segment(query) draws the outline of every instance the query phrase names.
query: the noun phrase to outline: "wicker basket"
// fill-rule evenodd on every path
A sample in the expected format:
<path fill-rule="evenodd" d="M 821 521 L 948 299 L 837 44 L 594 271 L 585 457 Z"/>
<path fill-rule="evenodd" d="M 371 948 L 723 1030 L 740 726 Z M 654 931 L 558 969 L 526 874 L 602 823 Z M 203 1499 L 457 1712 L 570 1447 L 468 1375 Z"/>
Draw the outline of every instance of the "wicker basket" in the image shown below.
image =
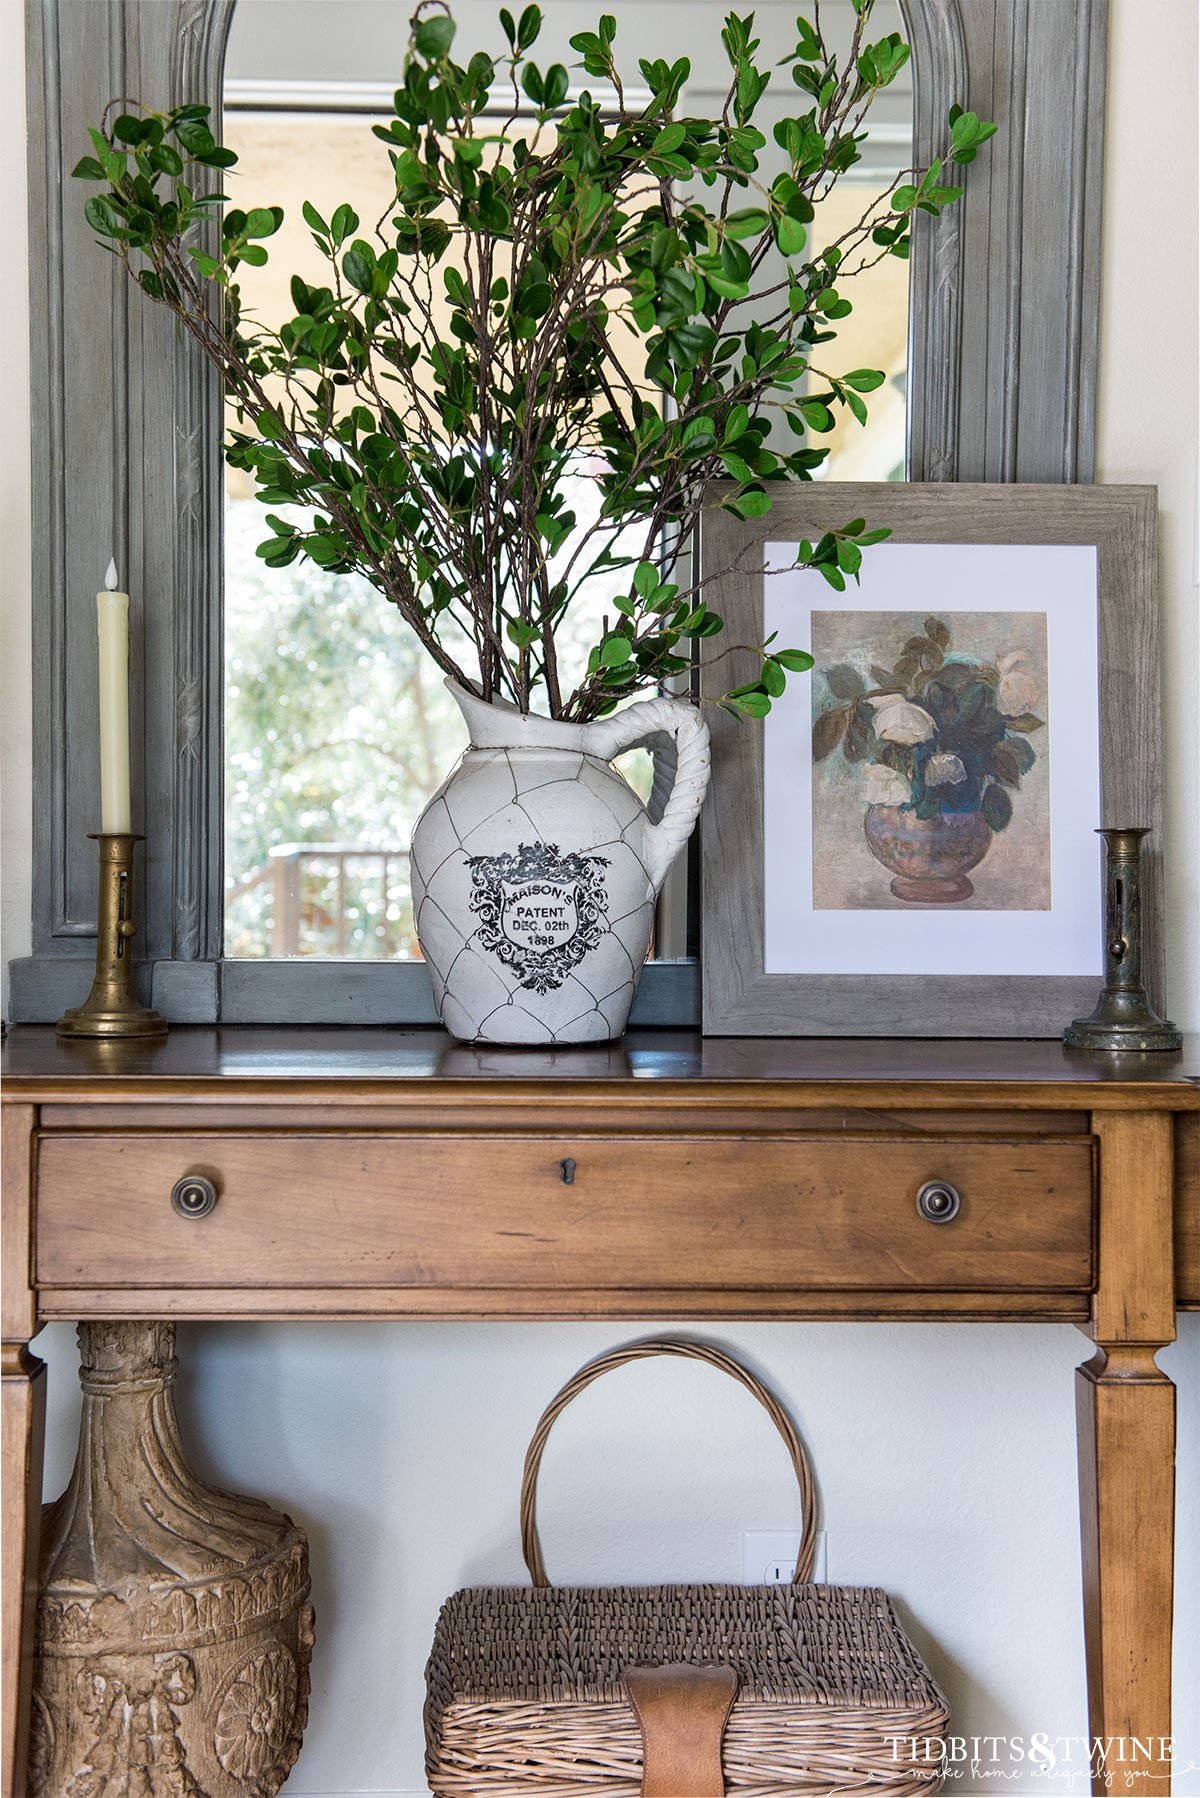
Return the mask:
<path fill-rule="evenodd" d="M 637 1798 L 640 1793 L 696 1798 L 727 1791 L 741 1798 L 790 1798 L 796 1794 L 926 1794 L 942 1788 L 937 1749 L 947 1723 L 947 1705 L 880 1590 L 811 1585 L 816 1509 L 812 1472 L 799 1437 L 783 1409 L 746 1368 L 707 1344 L 654 1339 L 606 1354 L 584 1367 L 547 1407 L 526 1456 L 521 1503 L 522 1542 L 534 1588 L 476 1588 L 457 1593 L 441 1610 L 427 1672 L 427 1780 L 436 1797 Z M 695 1358 L 731 1375 L 756 1396 L 770 1414 L 791 1453 L 803 1504 L 802 1546 L 791 1586 L 688 1585 L 584 1589 L 550 1587 L 544 1568 L 535 1517 L 536 1477 L 549 1431 L 566 1404 L 600 1374 L 651 1354 Z M 729 1695 L 718 1703 L 712 1780 L 680 1774 L 647 1724 L 630 1668 L 667 1668 L 687 1681 L 697 1668 L 725 1668 Z"/>

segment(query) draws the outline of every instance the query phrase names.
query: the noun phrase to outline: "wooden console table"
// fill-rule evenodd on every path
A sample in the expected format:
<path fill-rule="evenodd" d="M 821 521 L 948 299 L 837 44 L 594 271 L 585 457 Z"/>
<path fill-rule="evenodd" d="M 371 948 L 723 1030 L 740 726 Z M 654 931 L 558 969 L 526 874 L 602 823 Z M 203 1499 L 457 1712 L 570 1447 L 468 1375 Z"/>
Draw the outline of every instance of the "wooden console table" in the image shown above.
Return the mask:
<path fill-rule="evenodd" d="M 58 1044 L 49 1028 L 20 1027 L 7 1047 L 3 1301 L 4 1798 L 22 1793 L 41 1474 L 42 1367 L 27 1345 L 44 1321 L 129 1318 L 814 1318 L 1074 1321 L 1095 1345 L 1078 1374 L 1078 1439 L 1091 1735 L 1154 1742 L 1135 1785 L 1165 1793 L 1170 1773 L 1157 1744 L 1169 1735 L 1175 1391 L 1153 1358 L 1173 1338 L 1176 1303 L 1200 1303 L 1200 1102 L 1195 1045 L 1182 1056 L 1084 1057 L 1049 1043 L 707 1040 L 676 1032 L 638 1033 L 611 1047 L 545 1053 L 466 1050 L 434 1031 L 180 1027 L 160 1046 Z M 212 1182 L 218 1201 L 206 1216 L 173 1210 L 172 1188 L 188 1173 Z M 923 1216 L 916 1195 L 929 1181 L 951 1187 L 959 1208 L 942 1198 Z"/>

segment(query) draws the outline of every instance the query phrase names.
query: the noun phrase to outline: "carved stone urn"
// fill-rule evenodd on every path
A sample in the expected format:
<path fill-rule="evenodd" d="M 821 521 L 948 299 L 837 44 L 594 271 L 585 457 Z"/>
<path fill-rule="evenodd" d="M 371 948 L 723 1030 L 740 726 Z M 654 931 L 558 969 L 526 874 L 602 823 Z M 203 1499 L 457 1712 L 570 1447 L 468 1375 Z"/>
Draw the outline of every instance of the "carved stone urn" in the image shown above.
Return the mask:
<path fill-rule="evenodd" d="M 207 1488 L 189 1471 L 174 1407 L 174 1325 L 166 1323 L 100 1323 L 79 1326 L 83 1412 L 75 1467 L 66 1493 L 44 1509 L 29 1781 L 32 1798 L 265 1798 L 278 1792 L 297 1758 L 306 1721 L 313 1628 L 306 1538 L 289 1518 L 260 1501 Z"/>
<path fill-rule="evenodd" d="M 606 1041 L 622 1035 L 649 945 L 658 890 L 695 825 L 709 779 L 709 732 L 692 706 L 664 696 L 641 701 L 605 719 L 583 724 L 554 720 L 484 700 L 447 681 L 470 729 L 470 747 L 416 822 L 412 838 L 411 871 L 415 923 L 442 1021 L 449 1032 L 463 1042 L 549 1046 Z M 637 744 L 655 749 L 655 786 L 647 807 L 610 762 Z"/>

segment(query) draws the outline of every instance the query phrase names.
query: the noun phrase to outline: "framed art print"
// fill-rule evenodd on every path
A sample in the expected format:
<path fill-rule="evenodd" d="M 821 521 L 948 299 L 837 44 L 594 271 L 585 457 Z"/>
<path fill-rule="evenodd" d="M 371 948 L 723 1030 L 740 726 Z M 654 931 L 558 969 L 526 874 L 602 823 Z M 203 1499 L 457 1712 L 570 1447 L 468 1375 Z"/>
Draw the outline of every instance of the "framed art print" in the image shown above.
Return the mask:
<path fill-rule="evenodd" d="M 1057 1037 L 1068 1020 L 1092 1008 L 1102 974 L 1100 825 L 1149 825 L 1147 963 L 1154 986 L 1161 987 L 1156 496 L 1148 487 L 809 484 L 780 489 L 766 518 L 744 523 L 718 510 L 707 515 L 701 543 L 707 603 L 724 617 L 733 652 L 706 674 L 706 701 L 759 676 L 761 644 L 809 650 L 814 669 L 794 676 L 761 721 L 705 706 L 713 732 L 713 784 L 703 820 L 703 1021 L 707 1033 L 1007 1037 Z M 859 579 L 837 592 L 815 571 L 794 569 L 798 546 L 860 517 L 892 534 L 864 551 Z"/>

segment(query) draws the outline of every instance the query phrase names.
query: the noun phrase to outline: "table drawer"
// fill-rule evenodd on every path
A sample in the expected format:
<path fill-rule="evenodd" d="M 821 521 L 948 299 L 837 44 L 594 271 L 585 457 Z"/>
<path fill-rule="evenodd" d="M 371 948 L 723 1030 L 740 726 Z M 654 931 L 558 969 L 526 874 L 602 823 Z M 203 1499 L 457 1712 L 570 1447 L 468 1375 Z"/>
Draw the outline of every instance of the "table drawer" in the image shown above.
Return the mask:
<path fill-rule="evenodd" d="M 589 1288 L 599 1291 L 676 1288 L 1086 1291 L 1092 1286 L 1093 1154 L 1091 1139 L 803 1137 L 677 1139 L 441 1137 L 383 1133 L 287 1134 L 249 1131 L 165 1135 L 54 1133 L 39 1141 L 35 1277 L 40 1287 L 292 1287 Z M 207 1216 L 182 1216 L 172 1207 L 172 1188 L 189 1172 L 211 1179 L 219 1198 Z M 932 1179 L 951 1183 L 962 1197 L 952 1221 L 932 1223 L 918 1213 L 916 1194 Z"/>

